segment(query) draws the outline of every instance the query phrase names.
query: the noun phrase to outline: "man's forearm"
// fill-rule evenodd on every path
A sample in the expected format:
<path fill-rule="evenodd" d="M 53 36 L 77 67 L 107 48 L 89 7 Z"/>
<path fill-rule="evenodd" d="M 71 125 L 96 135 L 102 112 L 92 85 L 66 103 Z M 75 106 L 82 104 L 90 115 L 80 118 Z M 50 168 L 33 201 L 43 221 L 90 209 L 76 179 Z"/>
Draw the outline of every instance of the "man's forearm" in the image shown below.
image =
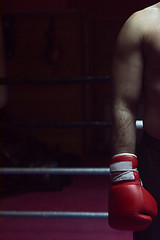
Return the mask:
<path fill-rule="evenodd" d="M 118 109 L 113 113 L 112 132 L 112 152 L 114 156 L 114 154 L 123 153 L 135 153 L 136 137 L 136 131 L 135 118 L 133 113 L 127 110 L 124 110 Z"/>

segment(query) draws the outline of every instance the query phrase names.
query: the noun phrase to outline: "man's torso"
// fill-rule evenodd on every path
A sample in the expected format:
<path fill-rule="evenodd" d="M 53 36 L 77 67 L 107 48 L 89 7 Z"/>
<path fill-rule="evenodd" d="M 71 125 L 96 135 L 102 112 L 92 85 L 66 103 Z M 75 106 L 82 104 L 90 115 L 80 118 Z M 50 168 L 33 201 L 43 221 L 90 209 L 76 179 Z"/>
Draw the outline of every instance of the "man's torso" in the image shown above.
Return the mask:
<path fill-rule="evenodd" d="M 145 99 L 144 118 L 144 127 L 148 133 L 152 135 L 154 137 L 160 139 L 160 7 L 160 3 L 159 3 L 153 7 L 147 9 L 148 13 L 147 13 L 145 13 L 146 22 L 144 36 L 143 44 L 144 64 L 144 80 L 143 78 L 144 84 L 144 95 Z M 147 19 L 147 14 L 148 14 L 148 18 Z"/>

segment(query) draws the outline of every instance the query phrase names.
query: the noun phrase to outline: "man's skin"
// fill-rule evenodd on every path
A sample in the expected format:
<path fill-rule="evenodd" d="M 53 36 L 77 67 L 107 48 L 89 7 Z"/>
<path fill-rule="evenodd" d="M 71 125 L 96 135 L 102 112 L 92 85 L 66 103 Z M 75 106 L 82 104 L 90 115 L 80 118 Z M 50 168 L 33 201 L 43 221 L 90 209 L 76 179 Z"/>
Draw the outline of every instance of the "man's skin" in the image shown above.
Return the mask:
<path fill-rule="evenodd" d="M 144 129 L 152 136 L 160 140 L 160 1 L 158 3 L 135 13 L 130 17 L 124 25 L 119 35 L 117 42 L 113 65 L 113 72 L 112 76 L 113 86 L 113 104 L 112 109 L 113 125 L 112 140 L 113 154 L 124 153 L 135 153 L 136 137 L 136 129 L 135 125 L 136 117 L 136 111 L 143 91 L 145 105 L 144 112 Z"/>

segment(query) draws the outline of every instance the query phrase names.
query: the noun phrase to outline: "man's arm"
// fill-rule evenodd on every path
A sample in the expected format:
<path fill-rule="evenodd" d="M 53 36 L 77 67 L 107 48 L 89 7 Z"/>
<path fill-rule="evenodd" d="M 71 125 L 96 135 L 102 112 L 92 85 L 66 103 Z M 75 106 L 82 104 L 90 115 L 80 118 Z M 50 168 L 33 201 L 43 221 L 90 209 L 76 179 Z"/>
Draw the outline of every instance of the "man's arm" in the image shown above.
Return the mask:
<path fill-rule="evenodd" d="M 142 52 L 143 33 L 139 27 L 139 23 L 137 20 L 135 13 L 124 25 L 119 35 L 117 42 L 116 50 L 113 63 L 113 71 L 112 75 L 113 87 L 113 94 L 112 117 L 112 147 L 113 155 L 119 153 L 135 153 L 136 133 L 136 127 L 135 123 L 136 119 L 136 111 L 139 100 L 141 93 L 143 77 L 143 50 Z"/>
<path fill-rule="evenodd" d="M 119 36 L 117 44 L 116 53 L 114 60 L 113 71 L 114 69 L 113 78 L 113 152 L 113 156 L 110 163 L 110 174 L 112 183 L 109 190 L 108 210 L 109 214 L 108 221 L 110 226 L 116 229 L 134 231 L 142 231 L 149 227 L 153 220 L 156 216 L 158 211 L 157 203 L 150 193 L 142 187 L 137 168 L 138 164 L 138 160 L 135 154 L 136 130 L 135 124 L 136 116 L 136 110 L 141 93 L 144 67 L 142 46 L 144 34 L 142 28 L 143 23 L 140 17 L 144 14 L 138 14 L 138 22 L 137 19 L 137 14 L 133 15 L 124 26 Z"/>

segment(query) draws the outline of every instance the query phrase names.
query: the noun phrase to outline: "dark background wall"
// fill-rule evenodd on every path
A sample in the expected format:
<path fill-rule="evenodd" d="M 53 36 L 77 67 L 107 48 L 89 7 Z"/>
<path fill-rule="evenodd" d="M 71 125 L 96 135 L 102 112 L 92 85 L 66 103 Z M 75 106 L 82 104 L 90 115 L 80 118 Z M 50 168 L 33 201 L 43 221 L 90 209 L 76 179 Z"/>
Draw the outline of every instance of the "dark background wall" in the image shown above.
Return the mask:
<path fill-rule="evenodd" d="M 78 9 L 94 15 L 101 18 L 102 17 L 118 17 L 122 16 L 124 17 L 128 16 L 135 11 L 148 6 L 157 2 L 158 1 L 150 0 L 129 0 L 131 1 L 123 0 L 118 1 L 116 0 L 101 0 L 97 1 L 87 0 L 60 0 L 62 1 L 54 0 L 45 0 L 47 1 L 39 0 L 33 0 L 35 1 L 27 0 L 22 0 L 24 1 L 16 0 L 15 1 L 9 0 L 2 0 L 2 3 L 3 11 L 27 11 L 34 10 L 34 11 L 62 9 Z"/>
<path fill-rule="evenodd" d="M 103 76 L 110 75 L 113 53 L 116 40 L 118 33 L 124 22 L 133 12 L 155 3 L 157 1 L 135 0 L 101 0 L 97 1 L 89 0 L 44 0 L 14 0 L 2 0 L 2 7 L 3 24 L 6 53 L 7 76 L 19 78 L 46 78 L 50 77 L 59 78 L 68 78 L 84 76 Z M 32 85 L 12 85 L 8 86 L 8 100 L 6 108 L 7 113 L 13 122 L 55 122 L 92 121 L 105 121 L 110 122 L 110 83 L 100 83 L 96 84 L 76 84 L 59 86 L 30 84 Z M 67 151 L 81 156 L 88 155 L 101 155 L 106 156 L 109 152 L 109 129 L 56 129 L 45 129 L 41 130 L 37 129 L 21 129 L 20 133 L 26 135 L 31 135 L 40 141 L 47 143 L 48 146 L 53 147 L 58 145 L 62 151 Z"/>
<path fill-rule="evenodd" d="M 82 10 L 100 17 L 112 17 L 125 16 L 129 15 L 133 12 L 140 9 L 148 6 L 157 2 L 158 1 L 150 0 L 129 0 L 131 1 L 123 0 L 118 1 L 114 0 L 101 0 L 97 1 L 87 0 L 60 0 L 62 1 L 54 0 L 45 0 L 47 1 L 39 0 L 33 0 L 35 1 L 27 0 L 22 0 L 24 1 L 16 0 L 15 1 L 9 0 L 2 0 L 3 11 L 25 11 L 36 10 L 34 11 L 43 10 L 68 9 L 77 9 Z"/>

